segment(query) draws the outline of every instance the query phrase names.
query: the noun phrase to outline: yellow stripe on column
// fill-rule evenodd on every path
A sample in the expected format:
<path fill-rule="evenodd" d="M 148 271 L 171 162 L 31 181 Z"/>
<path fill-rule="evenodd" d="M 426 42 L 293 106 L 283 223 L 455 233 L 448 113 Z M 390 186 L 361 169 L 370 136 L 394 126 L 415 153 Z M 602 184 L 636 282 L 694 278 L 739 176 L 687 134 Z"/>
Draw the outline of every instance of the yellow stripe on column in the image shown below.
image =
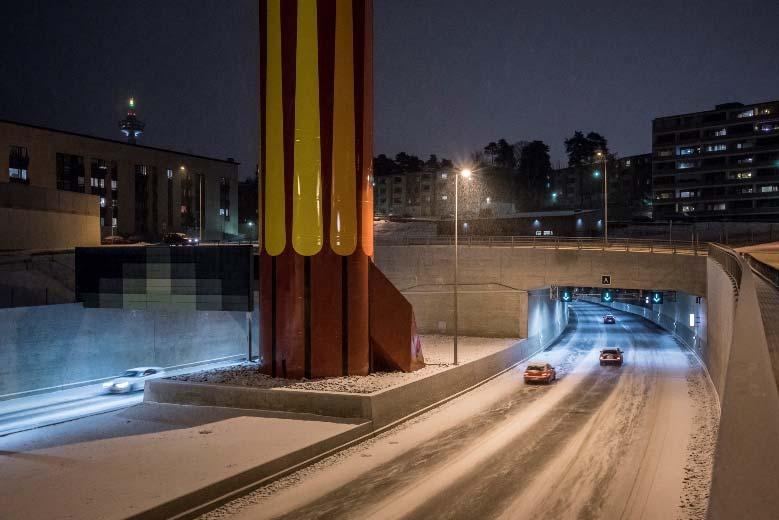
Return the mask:
<path fill-rule="evenodd" d="M 333 136 L 332 171 L 332 189 L 330 233 L 330 243 L 334 252 L 344 256 L 352 254 L 356 248 L 357 236 L 356 205 L 355 122 L 352 0 L 336 0 L 335 33 Z"/>
<path fill-rule="evenodd" d="M 296 86 L 295 91 L 295 132 L 292 241 L 296 253 L 305 256 L 311 256 L 319 252 L 322 246 L 323 236 L 321 197 L 321 158 L 317 26 L 317 0 L 299 0 L 297 10 Z"/>
<path fill-rule="evenodd" d="M 265 248 L 268 254 L 274 256 L 281 254 L 286 246 L 285 207 L 283 125 L 281 27 L 281 0 L 268 0 L 267 5 L 266 49 L 267 57 L 266 72 L 265 127 L 263 131 L 265 142 L 265 214 L 264 224 L 265 228 Z"/>

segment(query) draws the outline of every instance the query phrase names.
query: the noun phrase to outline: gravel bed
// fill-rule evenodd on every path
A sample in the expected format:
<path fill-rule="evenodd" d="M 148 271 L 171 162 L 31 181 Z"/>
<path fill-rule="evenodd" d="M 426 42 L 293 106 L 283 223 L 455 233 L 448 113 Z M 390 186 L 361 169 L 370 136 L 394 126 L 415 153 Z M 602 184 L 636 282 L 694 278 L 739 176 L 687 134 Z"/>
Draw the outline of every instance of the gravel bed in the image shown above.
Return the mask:
<path fill-rule="evenodd" d="M 452 336 L 424 335 L 421 337 L 426 366 L 419 370 L 411 373 L 395 372 L 378 372 L 363 376 L 348 376 L 313 379 L 292 379 L 274 378 L 258 372 L 257 365 L 247 363 L 186 374 L 168 378 L 174 380 L 203 383 L 235 385 L 269 389 L 274 388 L 282 388 L 294 390 L 309 390 L 352 393 L 371 393 L 407 383 L 447 369 L 452 366 Z M 458 362 L 465 363 L 483 357 L 506 348 L 515 343 L 518 339 L 461 337 L 458 341 Z"/>

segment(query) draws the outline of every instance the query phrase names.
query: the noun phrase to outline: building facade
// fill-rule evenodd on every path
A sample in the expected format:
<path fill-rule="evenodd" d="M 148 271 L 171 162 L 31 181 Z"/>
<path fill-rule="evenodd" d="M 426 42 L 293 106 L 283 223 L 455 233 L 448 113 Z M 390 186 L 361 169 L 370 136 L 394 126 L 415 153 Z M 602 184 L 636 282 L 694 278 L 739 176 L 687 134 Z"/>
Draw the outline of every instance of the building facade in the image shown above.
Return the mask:
<path fill-rule="evenodd" d="M 779 216 L 779 101 L 752 104 L 732 103 L 719 105 L 713 110 L 658 118 L 653 121 L 653 215 L 656 220 L 682 218 L 777 220 Z"/>
<path fill-rule="evenodd" d="M 617 158 L 609 157 L 606 172 L 608 183 L 609 220 L 630 220 L 651 217 L 652 175 L 652 157 L 650 153 Z M 546 207 L 560 209 L 590 209 L 603 210 L 603 179 L 604 175 L 602 162 L 595 162 L 589 165 L 563 168 L 553 171 L 550 192 L 546 198 Z"/>
<path fill-rule="evenodd" d="M 205 240 L 224 239 L 236 235 L 238 228 L 237 202 L 238 162 L 222 160 L 7 121 L 0 121 L 0 209 L 3 217 L 0 226 L 0 249 L 62 248 L 99 243 L 102 236 L 119 235 L 155 241 L 168 232 L 182 231 Z"/>
<path fill-rule="evenodd" d="M 392 174 L 376 176 L 374 194 L 374 210 L 376 215 L 388 216 L 437 219 L 451 217 L 454 213 L 454 188 L 455 172 L 451 170 L 435 170 Z M 495 216 L 512 214 L 515 210 L 513 180 L 506 172 L 495 169 L 485 169 L 474 174 L 468 179 L 461 179 L 459 190 L 459 211 L 461 215 Z"/>

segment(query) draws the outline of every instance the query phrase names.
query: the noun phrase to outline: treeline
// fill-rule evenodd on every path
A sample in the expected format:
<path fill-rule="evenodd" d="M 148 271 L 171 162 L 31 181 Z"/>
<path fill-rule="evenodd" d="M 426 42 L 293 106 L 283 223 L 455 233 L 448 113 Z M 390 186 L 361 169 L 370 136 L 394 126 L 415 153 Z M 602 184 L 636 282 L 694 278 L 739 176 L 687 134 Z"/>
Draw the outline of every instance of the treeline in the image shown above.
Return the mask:
<path fill-rule="evenodd" d="M 485 177 L 492 177 L 495 184 L 494 191 L 515 202 L 518 208 L 529 209 L 543 208 L 548 202 L 547 196 L 552 184 L 552 168 L 548 145 L 540 140 L 510 142 L 504 138 L 490 142 L 480 149 L 472 152 L 469 165 L 456 165 L 480 170 Z M 424 171 L 453 170 L 456 166 L 450 160 L 432 155 L 426 160 L 404 152 L 399 152 L 394 159 L 382 154 L 374 158 L 374 173 L 376 176 Z M 608 154 L 607 139 L 599 133 L 593 131 L 587 132 L 577 131 L 564 141 L 569 167 L 581 167 L 594 162 L 596 152 Z"/>

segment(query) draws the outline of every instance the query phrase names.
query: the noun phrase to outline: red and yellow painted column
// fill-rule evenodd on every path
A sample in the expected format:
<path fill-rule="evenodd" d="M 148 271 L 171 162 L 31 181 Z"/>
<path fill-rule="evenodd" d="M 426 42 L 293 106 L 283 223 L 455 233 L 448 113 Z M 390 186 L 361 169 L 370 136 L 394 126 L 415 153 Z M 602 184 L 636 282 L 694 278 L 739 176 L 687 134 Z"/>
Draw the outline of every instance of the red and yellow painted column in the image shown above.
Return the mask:
<path fill-rule="evenodd" d="M 277 377 L 318 377 L 368 373 L 370 366 L 369 309 L 369 266 L 373 252 L 372 137 L 372 0 L 260 0 L 260 37 L 261 189 L 260 193 L 261 323 L 263 370 Z"/>

